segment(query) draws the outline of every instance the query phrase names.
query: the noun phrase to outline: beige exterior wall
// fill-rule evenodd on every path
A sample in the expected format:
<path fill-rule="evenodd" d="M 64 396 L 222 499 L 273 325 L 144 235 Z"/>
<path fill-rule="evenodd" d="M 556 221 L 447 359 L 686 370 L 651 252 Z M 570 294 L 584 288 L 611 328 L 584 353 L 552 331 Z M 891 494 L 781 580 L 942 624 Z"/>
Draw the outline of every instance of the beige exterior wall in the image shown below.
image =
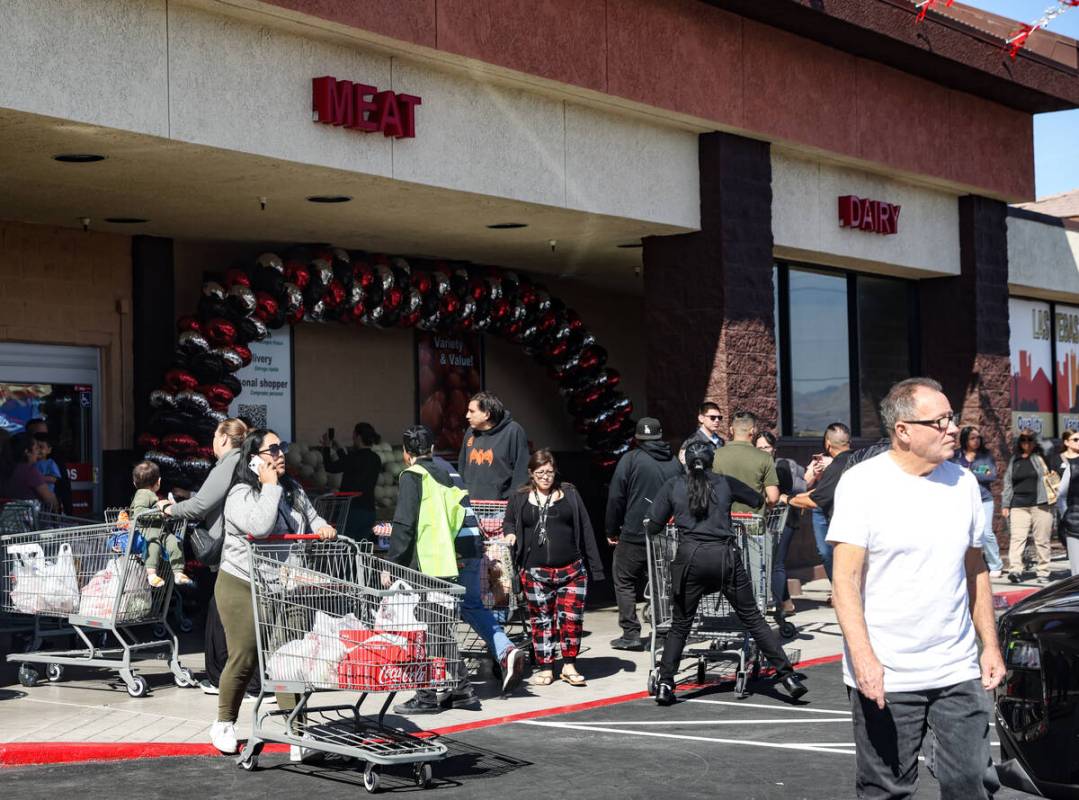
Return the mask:
<path fill-rule="evenodd" d="M 0 315 L 0 341 L 97 347 L 101 353 L 102 422 L 101 441 L 104 450 L 129 447 L 133 426 L 132 341 L 131 237 L 0 221 L 0 289 L 4 301 Z"/>
<path fill-rule="evenodd" d="M 1007 221 L 1009 273 L 1009 289 L 1014 294 L 1075 302 L 1079 299 L 1079 231 L 1028 219 L 1009 217 Z"/>
<path fill-rule="evenodd" d="M 777 256 L 858 270 L 908 276 L 958 275 L 960 271 L 958 196 L 859 170 L 801 158 L 772 150 L 773 234 Z M 901 205 L 898 234 L 884 235 L 840 227 L 838 223 L 838 198 L 846 194 Z"/>

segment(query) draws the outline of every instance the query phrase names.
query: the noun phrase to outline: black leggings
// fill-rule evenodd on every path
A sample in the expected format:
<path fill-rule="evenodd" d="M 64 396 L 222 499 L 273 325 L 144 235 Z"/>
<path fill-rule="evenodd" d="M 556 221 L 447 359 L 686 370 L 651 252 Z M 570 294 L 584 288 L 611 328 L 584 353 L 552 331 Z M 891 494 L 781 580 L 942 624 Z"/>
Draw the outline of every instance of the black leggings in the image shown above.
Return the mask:
<path fill-rule="evenodd" d="M 672 620 L 659 669 L 660 680 L 672 684 L 702 596 L 722 591 L 742 624 L 751 634 L 763 654 L 781 678 L 793 673 L 793 669 L 775 633 L 757 608 L 750 581 L 743 564 L 741 553 L 732 536 L 728 541 L 701 543 L 689 540 L 680 544 L 671 568 L 672 582 Z"/>

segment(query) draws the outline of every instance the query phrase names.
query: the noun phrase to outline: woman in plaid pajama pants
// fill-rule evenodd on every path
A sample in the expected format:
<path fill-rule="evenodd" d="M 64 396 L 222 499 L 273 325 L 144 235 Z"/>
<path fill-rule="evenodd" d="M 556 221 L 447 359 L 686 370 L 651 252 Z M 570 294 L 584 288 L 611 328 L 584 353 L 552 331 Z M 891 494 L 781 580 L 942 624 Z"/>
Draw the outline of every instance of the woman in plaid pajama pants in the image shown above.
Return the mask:
<path fill-rule="evenodd" d="M 531 682 L 538 685 L 549 685 L 554 679 L 553 666 L 557 640 L 562 658 L 561 679 L 574 686 L 585 686 L 585 678 L 577 671 L 575 661 L 579 651 L 589 570 L 593 580 L 604 580 L 604 575 L 589 517 L 579 494 L 572 485 L 558 481 L 555 460 L 549 450 L 538 450 L 529 461 L 529 482 L 509 499 L 503 528 L 506 535 L 515 537 L 515 551 L 532 630 L 533 646 L 539 670 Z"/>

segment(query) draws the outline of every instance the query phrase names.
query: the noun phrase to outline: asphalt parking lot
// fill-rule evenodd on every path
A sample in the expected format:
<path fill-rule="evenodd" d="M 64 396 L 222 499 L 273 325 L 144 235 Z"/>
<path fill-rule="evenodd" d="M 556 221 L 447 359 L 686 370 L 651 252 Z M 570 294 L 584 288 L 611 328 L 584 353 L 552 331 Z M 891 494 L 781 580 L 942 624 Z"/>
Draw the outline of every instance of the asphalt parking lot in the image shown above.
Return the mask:
<path fill-rule="evenodd" d="M 806 668 L 810 702 L 793 704 L 764 680 L 754 685 L 754 693 L 744 700 L 735 699 L 729 684 L 681 694 L 676 706 L 661 709 L 648 698 L 601 706 L 573 713 L 538 717 L 441 736 L 449 751 L 446 759 L 436 764 L 429 792 L 438 797 L 502 798 L 508 795 L 525 798 L 567 795 L 583 798 L 653 798 L 674 792 L 683 797 L 794 798 L 853 798 L 855 762 L 847 703 L 838 663 Z M 107 790 L 114 797 L 158 797 L 177 792 L 187 796 L 225 796 L 238 799 L 282 795 L 318 800 L 363 791 L 362 769 L 348 761 L 309 765 L 290 764 L 283 753 L 266 752 L 256 772 L 243 772 L 229 758 L 174 758 L 105 763 L 13 768 L 0 772 L 2 794 L 26 800 L 62 797 Z M 417 793 L 410 768 L 383 768 L 380 791 L 389 795 Z M 935 781 L 922 765 L 919 798 L 938 797 Z M 996 795 L 1003 800 L 1027 796 L 1005 789 Z"/>

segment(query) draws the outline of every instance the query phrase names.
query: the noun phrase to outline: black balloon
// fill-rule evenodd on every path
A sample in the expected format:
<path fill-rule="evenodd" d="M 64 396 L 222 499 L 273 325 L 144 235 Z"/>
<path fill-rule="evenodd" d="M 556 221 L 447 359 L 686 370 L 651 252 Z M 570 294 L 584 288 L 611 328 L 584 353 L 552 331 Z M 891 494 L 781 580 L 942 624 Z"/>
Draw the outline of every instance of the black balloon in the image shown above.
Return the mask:
<path fill-rule="evenodd" d="M 195 391 L 186 391 L 176 394 L 177 406 L 181 411 L 196 415 L 205 415 L 210 409 L 209 401 L 201 392 Z"/>
<path fill-rule="evenodd" d="M 220 357 L 223 365 L 228 372 L 234 372 L 242 368 L 243 364 L 241 356 L 233 349 L 226 347 L 216 348 L 213 352 Z"/>
<path fill-rule="evenodd" d="M 209 298 L 220 301 L 224 301 L 226 297 L 226 290 L 220 283 L 213 281 L 209 281 L 203 284 L 202 291 L 203 295 Z"/>
<path fill-rule="evenodd" d="M 178 350 L 192 356 L 193 355 L 210 352 L 211 347 L 208 341 L 202 334 L 191 331 L 187 331 L 179 335 L 177 342 Z"/>
<path fill-rule="evenodd" d="M 170 409 L 175 408 L 176 403 L 176 399 L 174 394 L 161 389 L 158 389 L 151 392 L 149 400 L 152 407 L 156 409 Z"/>
<path fill-rule="evenodd" d="M 224 359 L 217 350 L 203 353 L 192 360 L 191 369 L 198 378 L 200 383 L 204 384 L 217 382 L 226 374 L 227 370 Z"/>
<path fill-rule="evenodd" d="M 247 316 L 253 313 L 257 306 L 257 300 L 254 291 L 249 287 L 238 284 L 232 287 L 228 293 L 228 301 L 230 305 L 236 313 L 242 316 Z"/>

